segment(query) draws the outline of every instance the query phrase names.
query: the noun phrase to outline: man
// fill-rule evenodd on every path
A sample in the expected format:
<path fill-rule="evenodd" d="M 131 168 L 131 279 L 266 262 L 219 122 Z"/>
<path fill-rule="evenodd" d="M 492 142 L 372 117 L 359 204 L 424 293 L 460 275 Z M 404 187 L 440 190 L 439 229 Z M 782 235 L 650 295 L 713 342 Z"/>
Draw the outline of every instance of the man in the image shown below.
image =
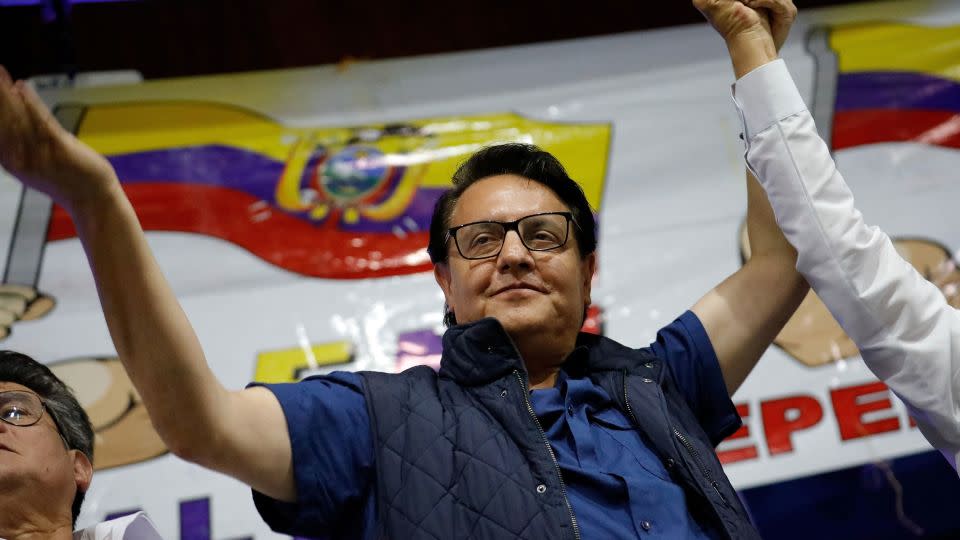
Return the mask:
<path fill-rule="evenodd" d="M 865 364 L 905 402 L 923 435 L 935 448 L 939 449 L 954 468 L 960 470 L 960 316 L 941 290 L 904 261 L 886 233 L 865 223 L 823 140 L 817 134 L 814 122 L 782 61 L 760 44 L 732 57 L 738 80 L 735 86 L 735 100 L 741 113 L 748 166 L 762 182 L 784 233 L 799 252 L 797 267 L 861 351 Z M 766 7 L 774 2 L 751 2 Z"/>
<path fill-rule="evenodd" d="M 44 365 L 22 354 L 10 351 L 0 351 L 0 539 L 17 540 L 22 538 L 63 539 L 77 538 L 90 539 L 112 538 L 149 539 L 159 538 L 149 521 L 142 513 L 115 521 L 100 524 L 86 531 L 72 532 L 93 474 L 93 430 L 87 415 L 70 390 Z"/>
<path fill-rule="evenodd" d="M 493 146 L 474 155 L 456 172 L 453 190 L 438 202 L 431 227 L 430 252 L 452 326 L 445 334 L 440 373 L 418 367 L 398 375 L 340 373 L 295 384 L 227 391 L 211 373 L 194 333 L 150 253 L 135 216 L 109 163 L 58 126 L 30 89 L 4 78 L 0 85 L 0 163 L 29 186 L 49 194 L 71 214 L 91 264 L 114 343 L 162 438 L 176 455 L 233 476 L 253 487 L 259 511 L 274 529 L 295 535 L 360 538 L 630 538 L 648 534 L 702 538 L 749 538 L 758 537 L 712 449 L 741 423 L 729 399 L 807 292 L 807 286 L 795 271 L 795 253 L 777 228 L 761 187 L 750 179 L 748 217 L 753 256 L 744 267 L 707 294 L 644 349 L 630 349 L 609 339 L 579 335 L 597 261 L 593 216 L 581 190 L 552 156 L 525 144 Z M 774 40 L 764 15 L 751 9 L 743 19 L 716 19 L 732 49 L 745 48 L 759 35 Z M 778 20 L 773 28 L 781 44 L 790 22 Z M 726 10 L 736 1 L 718 2 Z"/>
<path fill-rule="evenodd" d="M 69 538 L 92 476 L 93 432 L 87 415 L 66 386 L 43 365 L 21 354 L 0 350 L 0 538 L 13 539 L 35 533 L 53 538 Z"/>

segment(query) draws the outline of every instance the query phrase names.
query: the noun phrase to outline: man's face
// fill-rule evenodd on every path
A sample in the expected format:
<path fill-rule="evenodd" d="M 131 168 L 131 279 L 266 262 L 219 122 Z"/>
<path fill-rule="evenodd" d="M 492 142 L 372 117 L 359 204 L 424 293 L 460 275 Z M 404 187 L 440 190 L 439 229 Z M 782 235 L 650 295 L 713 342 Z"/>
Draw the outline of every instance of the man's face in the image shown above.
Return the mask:
<path fill-rule="evenodd" d="M 499 256 L 477 260 L 468 260 L 461 257 L 452 238 L 447 245 L 449 262 L 436 267 L 435 275 L 459 324 L 470 322 L 486 317 L 495 317 L 515 339 L 527 332 L 576 332 L 581 327 L 584 308 L 590 303 L 591 279 L 595 269 L 595 253 L 581 260 L 575 237 L 574 225 L 571 221 L 566 244 L 556 250 L 531 252 L 523 244 L 515 230 L 508 232 Z M 483 179 L 468 187 L 455 206 L 451 218 L 451 227 L 486 220 L 508 222 L 530 215 L 547 212 L 569 212 L 569 208 L 548 188 L 538 182 L 513 175 L 501 175 Z"/>
<path fill-rule="evenodd" d="M 85 491 L 89 485 L 92 469 L 86 457 L 79 451 L 67 449 L 49 412 L 45 410 L 39 422 L 31 426 L 15 426 L 0 421 L 0 513 L 7 512 L 2 505 L 6 495 L 15 496 L 22 506 L 38 505 L 37 513 L 47 514 L 52 510 L 66 511 L 68 518 L 77 487 Z M 15 383 L 0 382 L 0 391 L 23 391 L 33 393 L 30 389 Z"/>

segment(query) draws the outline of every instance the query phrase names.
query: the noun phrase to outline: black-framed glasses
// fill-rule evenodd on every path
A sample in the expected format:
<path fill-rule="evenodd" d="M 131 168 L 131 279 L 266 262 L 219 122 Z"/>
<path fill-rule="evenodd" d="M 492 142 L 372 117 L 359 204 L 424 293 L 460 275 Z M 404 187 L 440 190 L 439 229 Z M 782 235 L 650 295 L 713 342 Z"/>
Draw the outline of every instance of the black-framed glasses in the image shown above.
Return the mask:
<path fill-rule="evenodd" d="M 42 418 L 44 411 L 47 407 L 44 401 L 34 393 L 23 391 L 2 391 L 0 395 L 0 420 L 8 424 L 21 427 L 36 425 Z"/>
<path fill-rule="evenodd" d="M 571 212 L 548 212 L 530 215 L 511 222 L 485 221 L 474 222 L 453 227 L 448 230 L 448 237 L 453 238 L 458 251 L 463 258 L 473 260 L 499 256 L 508 231 L 516 231 L 523 245 L 531 251 L 547 251 L 562 247 L 568 241 L 570 221 L 574 222 Z"/>

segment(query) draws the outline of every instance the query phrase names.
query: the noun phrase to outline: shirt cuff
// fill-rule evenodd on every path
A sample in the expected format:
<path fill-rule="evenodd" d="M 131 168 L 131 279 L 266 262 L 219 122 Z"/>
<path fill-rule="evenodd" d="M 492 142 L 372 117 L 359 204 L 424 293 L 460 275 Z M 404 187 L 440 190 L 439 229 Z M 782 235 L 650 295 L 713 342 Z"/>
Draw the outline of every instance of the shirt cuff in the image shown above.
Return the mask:
<path fill-rule="evenodd" d="M 741 119 L 745 139 L 748 143 L 753 137 L 784 118 L 806 111 L 807 108 L 783 60 L 778 59 L 757 68 L 740 78 L 733 86 L 733 99 Z"/>

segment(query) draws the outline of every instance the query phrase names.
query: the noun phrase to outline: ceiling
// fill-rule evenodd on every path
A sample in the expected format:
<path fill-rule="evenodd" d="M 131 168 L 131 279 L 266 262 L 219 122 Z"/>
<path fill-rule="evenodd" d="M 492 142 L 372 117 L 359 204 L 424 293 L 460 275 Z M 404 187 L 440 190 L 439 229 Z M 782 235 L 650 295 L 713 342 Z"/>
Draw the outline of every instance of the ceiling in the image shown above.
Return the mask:
<path fill-rule="evenodd" d="M 283 0 L 143 0 L 124 2 L 74 4 L 67 18 L 55 20 L 51 9 L 38 6 L 0 7 L 0 61 L 18 78 L 48 73 L 127 69 L 137 69 L 147 79 L 328 64 L 353 59 L 376 59 L 511 45 L 633 31 L 702 21 L 688 0 L 649 2 L 614 0 L 571 3 L 542 0 L 495 0 L 459 2 L 416 0 L 386 2 Z M 800 9 L 857 2 L 849 0 L 796 0 Z"/>

